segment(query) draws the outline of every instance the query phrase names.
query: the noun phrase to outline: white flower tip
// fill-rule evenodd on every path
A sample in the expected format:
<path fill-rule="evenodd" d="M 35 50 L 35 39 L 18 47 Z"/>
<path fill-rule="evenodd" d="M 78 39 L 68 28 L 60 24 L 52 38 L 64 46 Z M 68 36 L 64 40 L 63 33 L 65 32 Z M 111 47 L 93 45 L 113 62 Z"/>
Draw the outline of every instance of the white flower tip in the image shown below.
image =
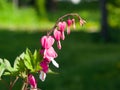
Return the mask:
<path fill-rule="evenodd" d="M 41 81 L 45 81 L 46 76 L 46 72 L 45 74 L 42 70 L 40 73 L 39 79 L 40 77 Z"/>
<path fill-rule="evenodd" d="M 51 60 L 54 66 L 58 68 L 59 68 L 59 64 L 53 59 Z"/>

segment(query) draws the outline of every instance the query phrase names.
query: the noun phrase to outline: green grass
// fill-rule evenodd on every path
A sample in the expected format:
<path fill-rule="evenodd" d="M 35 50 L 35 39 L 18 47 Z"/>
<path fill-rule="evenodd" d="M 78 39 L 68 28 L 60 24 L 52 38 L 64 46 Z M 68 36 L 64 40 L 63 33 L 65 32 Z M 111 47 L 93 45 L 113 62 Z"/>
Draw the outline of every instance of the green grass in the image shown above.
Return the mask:
<path fill-rule="evenodd" d="M 58 69 L 57 69 L 50 64 L 50 67 L 55 71 L 60 73 L 56 75 L 48 74 L 45 82 L 41 82 L 38 78 L 37 81 L 39 82 L 38 87 L 39 87 L 44 90 L 119 90 L 120 88 L 120 43 L 102 43 L 95 40 L 99 40 L 97 34 L 88 33 L 80 32 L 73 32 L 68 36 L 66 36 L 66 38 L 62 43 L 62 50 L 58 51 L 55 44 L 55 49 L 58 53 L 59 57 L 55 60 L 60 64 L 60 68 Z M 9 59 L 12 63 L 16 56 L 20 54 L 24 51 L 26 47 L 30 48 L 33 52 L 34 49 L 39 49 L 40 45 L 39 40 L 41 36 L 45 34 L 44 32 L 29 32 L 31 33 L 25 32 L 20 32 L 0 30 L 0 57 Z M 21 84 L 22 84 L 21 79 L 15 86 L 14 90 L 20 90 Z M 8 90 L 3 82 L 0 81 L 0 90 Z M 5 79 L 9 80 L 9 77 L 2 77 Z"/>
<path fill-rule="evenodd" d="M 49 11 L 47 11 L 47 18 L 46 16 L 44 20 L 42 17 L 37 16 L 37 14 L 34 8 L 32 7 L 13 8 L 10 4 L 9 6 L 4 9 L 1 9 L 0 7 L 0 28 L 4 29 L 15 30 L 22 30 L 27 31 L 32 30 L 30 31 L 37 30 L 47 30 L 53 27 L 54 24 L 57 19 L 63 15 L 69 13 L 74 13 L 72 12 L 80 14 L 80 16 L 86 20 L 87 22 L 84 28 L 84 30 L 97 31 L 98 31 L 100 26 L 99 25 L 100 21 L 99 23 L 100 17 L 100 12 L 98 2 L 88 3 L 82 3 L 78 5 L 74 5 L 70 3 L 66 2 L 62 3 L 58 3 L 57 7 L 57 11 L 53 12 Z M 78 26 L 80 25 L 77 25 L 77 29 L 82 29 Z M 67 4 L 67 8 L 66 6 Z M 89 10 L 88 8 L 89 6 Z"/>

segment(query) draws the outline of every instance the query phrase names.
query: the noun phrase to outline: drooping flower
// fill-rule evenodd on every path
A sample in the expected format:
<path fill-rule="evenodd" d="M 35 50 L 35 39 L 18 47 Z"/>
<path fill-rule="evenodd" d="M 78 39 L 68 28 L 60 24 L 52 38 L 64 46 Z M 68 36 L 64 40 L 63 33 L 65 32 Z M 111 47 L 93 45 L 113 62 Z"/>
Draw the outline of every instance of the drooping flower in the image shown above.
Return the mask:
<path fill-rule="evenodd" d="M 69 19 L 67 21 L 68 28 L 67 26 L 67 34 L 70 34 L 70 26 L 72 25 L 72 21 L 73 20 Z"/>
<path fill-rule="evenodd" d="M 49 61 L 49 64 L 52 60 L 53 65 L 57 67 L 59 67 L 59 64 L 53 59 L 56 58 L 58 56 L 53 47 L 48 48 L 50 49 L 41 49 L 40 52 L 43 56 L 43 58 L 47 60 L 48 63 Z M 56 63 L 55 64 L 55 62 L 56 62 Z"/>
<path fill-rule="evenodd" d="M 37 87 L 37 85 L 35 77 L 31 74 L 29 75 L 28 76 L 28 81 L 31 86 L 32 89 L 36 89 Z"/>
<path fill-rule="evenodd" d="M 59 67 L 59 64 L 53 59 L 51 59 L 51 61 L 45 58 L 40 64 L 40 65 L 42 68 L 41 72 L 40 70 L 40 74 L 39 78 L 43 81 L 44 81 L 46 77 L 46 73 L 48 72 L 49 66 L 49 64 L 52 60 L 53 65 L 56 65 L 54 66 Z"/>
<path fill-rule="evenodd" d="M 43 36 L 41 39 L 41 44 L 43 48 L 47 49 L 51 47 L 53 46 L 51 45 L 53 45 L 55 40 L 54 39 L 52 36 Z"/>
<path fill-rule="evenodd" d="M 41 68 L 42 66 L 42 71 L 46 73 L 48 72 L 49 64 L 50 61 L 46 59 L 44 59 L 40 64 Z"/>
<path fill-rule="evenodd" d="M 57 57 L 58 56 L 53 47 L 48 48 L 50 49 L 46 49 L 44 50 L 44 54 L 43 58 L 48 58 L 46 59 L 51 60 Z"/>
<path fill-rule="evenodd" d="M 62 32 L 65 30 L 66 26 L 66 22 L 65 21 L 63 22 L 59 22 L 58 25 L 59 30 Z"/>
<path fill-rule="evenodd" d="M 64 40 L 65 38 L 64 32 L 66 27 L 66 22 L 64 21 L 65 22 L 60 22 L 58 23 L 58 27 L 61 32 L 61 39 Z"/>
<path fill-rule="evenodd" d="M 75 21 L 74 17 L 72 20 L 72 24 L 74 29 L 76 28 Z"/>
<path fill-rule="evenodd" d="M 43 81 L 44 81 L 46 77 L 46 73 L 42 71 L 40 71 L 40 73 L 39 78 Z"/>
<path fill-rule="evenodd" d="M 61 45 L 60 40 L 62 34 L 61 33 L 59 30 L 55 29 L 53 35 L 54 33 L 54 36 L 57 41 L 57 45 L 58 49 L 61 49 Z"/>
<path fill-rule="evenodd" d="M 59 30 L 55 29 L 53 34 L 54 34 L 55 39 L 58 41 L 60 40 L 61 36 L 61 32 Z"/>
<path fill-rule="evenodd" d="M 87 22 L 85 20 L 81 19 L 80 18 L 80 22 L 79 20 L 81 26 L 82 26 Z"/>

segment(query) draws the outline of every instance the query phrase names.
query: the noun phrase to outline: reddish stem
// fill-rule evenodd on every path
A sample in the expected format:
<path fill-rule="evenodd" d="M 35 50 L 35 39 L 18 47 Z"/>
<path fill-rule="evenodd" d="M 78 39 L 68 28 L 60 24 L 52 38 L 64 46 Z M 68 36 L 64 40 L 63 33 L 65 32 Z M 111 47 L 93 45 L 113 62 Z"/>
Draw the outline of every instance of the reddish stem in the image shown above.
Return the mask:
<path fill-rule="evenodd" d="M 58 19 L 52 29 L 48 32 L 47 33 L 48 36 L 52 33 L 57 26 L 59 22 L 63 20 L 63 18 L 70 16 L 74 16 L 72 17 L 76 16 L 79 20 L 83 19 L 78 15 L 80 14 L 74 13 L 68 13 L 70 14 L 66 14 L 62 16 L 59 18 Z"/>

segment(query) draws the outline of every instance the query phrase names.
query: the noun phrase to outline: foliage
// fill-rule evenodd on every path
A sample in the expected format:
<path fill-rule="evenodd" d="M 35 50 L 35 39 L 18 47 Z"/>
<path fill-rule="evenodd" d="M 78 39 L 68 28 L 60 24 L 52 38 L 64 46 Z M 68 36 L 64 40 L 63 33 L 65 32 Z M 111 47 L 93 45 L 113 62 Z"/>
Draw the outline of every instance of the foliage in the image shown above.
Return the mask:
<path fill-rule="evenodd" d="M 109 15 L 108 17 L 108 21 L 109 21 L 111 27 L 114 28 L 120 28 L 120 24 L 119 23 L 120 19 L 118 18 L 120 14 L 120 7 L 119 3 L 120 1 L 118 0 L 114 0 L 116 1 L 112 1 L 108 2 L 107 6 Z M 112 2 L 112 3 L 111 4 L 111 2 Z"/>
<path fill-rule="evenodd" d="M 39 66 L 39 62 L 43 59 L 40 58 L 42 58 L 39 53 L 39 51 L 35 50 L 33 55 L 29 49 L 25 49 L 27 50 L 24 52 L 19 56 L 15 59 L 13 67 L 11 65 L 9 61 L 5 59 L 0 59 L 0 77 L 3 75 L 9 75 L 18 76 L 22 78 L 28 77 L 26 75 L 26 73 L 30 72 L 28 73 L 32 72 L 30 73 L 36 73 L 36 71 L 40 71 L 41 69 L 40 64 Z"/>

